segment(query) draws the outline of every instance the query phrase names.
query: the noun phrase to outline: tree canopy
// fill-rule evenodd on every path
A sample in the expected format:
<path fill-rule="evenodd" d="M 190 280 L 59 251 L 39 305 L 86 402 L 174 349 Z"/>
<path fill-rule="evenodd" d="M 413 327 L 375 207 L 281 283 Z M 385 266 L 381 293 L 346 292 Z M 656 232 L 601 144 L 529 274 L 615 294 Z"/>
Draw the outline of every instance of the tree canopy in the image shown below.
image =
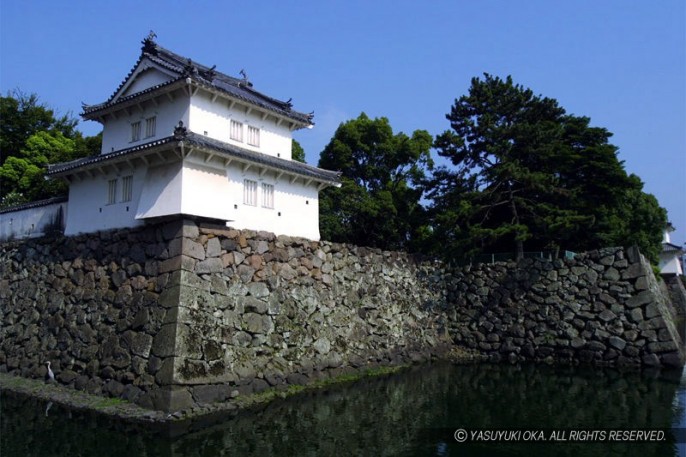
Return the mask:
<path fill-rule="evenodd" d="M 411 137 L 403 133 L 394 133 L 387 117 L 371 119 L 362 112 L 357 118 L 341 124 L 336 131 L 333 138 L 320 154 L 319 167 L 342 171 L 342 188 L 326 188 L 320 195 L 320 230 L 323 238 L 335 241 L 389 249 L 412 249 L 412 243 L 419 237 L 426 222 L 425 214 L 420 202 L 423 190 L 417 185 L 425 176 L 424 171 L 426 166 L 431 163 L 430 150 L 433 139 L 426 130 L 415 130 Z"/>
<path fill-rule="evenodd" d="M 294 139 L 292 141 L 292 156 L 291 154 L 292 159 L 299 162 L 304 163 L 306 162 L 305 152 L 299 142 Z"/>
<path fill-rule="evenodd" d="M 483 79 L 473 78 L 468 94 L 457 99 L 447 117 L 452 129 L 436 137 L 435 146 L 439 155 L 449 160 L 452 167 L 445 166 L 437 168 L 427 187 L 433 219 L 434 237 L 439 240 L 442 252 L 468 257 L 480 251 L 510 251 L 522 257 L 525 247 L 529 250 L 555 249 L 584 250 L 611 245 L 626 245 L 628 240 L 637 243 L 646 253 L 653 252 L 655 235 L 660 234 L 666 222 L 665 214 L 653 197 L 642 193 L 642 184 L 636 176 L 628 176 L 617 156 L 617 147 L 609 143 L 610 133 L 606 129 L 590 126 L 590 118 L 567 114 L 556 100 L 536 95 L 529 89 L 513 83 L 511 76 L 504 79 L 485 74 Z M 629 200 L 641 205 L 648 218 L 637 218 L 626 205 Z"/>
<path fill-rule="evenodd" d="M 26 95 L 18 91 L 15 91 L 0 99 L 0 206 L 7 206 L 50 197 L 66 193 L 67 188 L 64 183 L 57 181 L 45 181 L 44 176 L 47 164 L 62 162 L 99 153 L 101 145 L 101 135 L 85 138 L 76 128 L 78 121 L 67 115 L 57 116 L 53 110 L 40 102 L 36 94 Z"/>

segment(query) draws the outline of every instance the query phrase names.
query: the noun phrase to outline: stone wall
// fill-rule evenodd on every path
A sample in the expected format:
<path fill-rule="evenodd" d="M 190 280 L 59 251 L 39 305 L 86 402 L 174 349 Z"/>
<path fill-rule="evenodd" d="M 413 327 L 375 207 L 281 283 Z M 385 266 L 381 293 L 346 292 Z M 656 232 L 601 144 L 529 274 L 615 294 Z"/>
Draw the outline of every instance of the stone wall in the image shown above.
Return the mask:
<path fill-rule="evenodd" d="M 124 397 L 150 408 L 174 411 L 197 404 L 209 403 L 288 384 L 300 384 L 377 365 L 420 362 L 458 348 L 495 360 L 540 360 L 577 363 L 675 366 L 683 363 L 682 343 L 673 325 L 667 296 L 663 293 L 650 268 L 636 250 L 608 249 L 580 255 L 573 260 L 533 261 L 455 268 L 403 254 L 326 242 L 317 242 L 179 220 L 157 225 L 67 238 L 44 238 L 0 246 L 0 370 L 30 377 L 45 376 L 45 361 L 51 361 L 59 382 L 92 392 Z"/>
<path fill-rule="evenodd" d="M 683 366 L 683 344 L 675 326 L 670 299 L 664 286 L 655 277 L 651 267 L 636 249 L 609 248 L 577 255 L 572 259 L 550 261 L 526 259 L 519 263 L 505 263 L 479 266 L 455 271 L 449 286 L 451 332 L 457 345 L 468 347 L 486 354 L 492 359 L 582 362 L 609 365 Z"/>
<path fill-rule="evenodd" d="M 169 237 L 164 237 L 164 227 L 150 227 L 145 229 L 114 231 L 74 237 L 48 237 L 0 245 L 0 370 L 27 377 L 43 377 L 46 373 L 45 362 L 50 361 L 58 382 L 91 392 L 139 400 L 147 397 L 158 390 L 159 382 L 156 376 L 161 360 L 151 354 L 153 339 L 158 336 L 164 322 L 172 318 L 159 303 L 159 296 L 171 283 L 171 272 L 162 268 L 169 255 Z"/>

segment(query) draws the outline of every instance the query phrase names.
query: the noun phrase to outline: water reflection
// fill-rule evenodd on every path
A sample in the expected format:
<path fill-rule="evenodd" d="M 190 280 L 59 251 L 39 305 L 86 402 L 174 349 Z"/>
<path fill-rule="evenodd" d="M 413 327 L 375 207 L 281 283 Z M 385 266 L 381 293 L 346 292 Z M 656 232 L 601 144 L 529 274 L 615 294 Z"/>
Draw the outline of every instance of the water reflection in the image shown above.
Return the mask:
<path fill-rule="evenodd" d="M 668 441 L 660 443 L 535 443 L 457 444 L 451 434 L 456 429 L 510 428 L 619 429 L 686 427 L 686 383 L 677 372 L 623 374 L 616 371 L 526 366 L 462 366 L 438 365 L 418 369 L 383 379 L 366 380 L 328 392 L 316 392 L 282 401 L 194 433 L 172 440 L 79 413 L 68 419 L 68 412 L 56 404 L 50 408 L 33 400 L 2 394 L 1 456 L 228 456 L 331 456 L 348 455 L 371 456 L 527 456 L 534 455 L 579 456 L 632 455 L 644 457 L 680 455 L 668 430 Z"/>

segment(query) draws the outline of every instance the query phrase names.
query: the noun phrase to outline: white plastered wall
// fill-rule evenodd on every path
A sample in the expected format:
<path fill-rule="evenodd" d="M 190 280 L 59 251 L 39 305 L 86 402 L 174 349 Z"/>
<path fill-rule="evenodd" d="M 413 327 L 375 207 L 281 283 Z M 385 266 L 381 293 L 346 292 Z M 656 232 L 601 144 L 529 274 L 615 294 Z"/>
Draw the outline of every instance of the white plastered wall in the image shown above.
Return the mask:
<path fill-rule="evenodd" d="M 189 121 L 188 126 L 191 131 L 221 141 L 247 149 L 263 153 L 272 156 L 290 160 L 291 156 L 292 134 L 285 122 L 278 126 L 274 116 L 268 116 L 263 119 L 263 114 L 258 112 L 246 113 L 245 106 L 237 104 L 230 110 L 230 102 L 220 97 L 213 102 L 210 94 L 200 91 L 191 98 Z M 243 123 L 243 142 L 238 142 L 230 138 L 230 123 L 231 119 Z M 260 129 L 260 143 L 259 147 L 252 146 L 247 143 L 249 125 Z"/>
<path fill-rule="evenodd" d="M 231 197 L 232 208 L 235 208 L 235 217 L 227 225 L 240 229 L 262 230 L 284 235 L 304 237 L 310 239 L 316 240 L 320 239 L 319 228 L 318 194 L 315 182 L 306 187 L 301 177 L 292 182 L 291 176 L 283 175 L 277 181 L 275 172 L 267 172 L 262 174 L 252 169 L 245 171 L 240 167 L 234 167 L 230 166 L 227 173 L 231 188 Z M 247 178 L 258 182 L 258 201 L 256 206 L 244 205 L 244 182 Z M 262 183 L 274 185 L 274 208 L 262 208 Z"/>
<path fill-rule="evenodd" d="M 69 199 L 65 231 L 65 235 L 71 235 L 115 228 L 134 227 L 143 223 L 135 218 L 137 205 L 143 188 L 144 168 L 134 170 L 123 170 L 118 173 L 98 174 L 93 177 L 73 181 L 69 188 Z M 132 197 L 130 201 L 122 201 L 123 176 L 132 176 Z M 116 202 L 108 205 L 109 181 L 117 179 Z"/>
<path fill-rule="evenodd" d="M 177 161 L 172 163 L 147 168 L 142 181 L 140 197 L 139 198 L 135 218 L 141 219 L 171 215 L 181 214 L 181 206 L 183 191 L 182 168 L 181 161 Z"/>
<path fill-rule="evenodd" d="M 170 101 L 166 98 L 159 98 L 157 106 L 150 104 L 144 104 L 142 110 L 138 107 L 130 107 L 131 115 L 126 115 L 124 111 L 118 113 L 118 118 L 108 115 L 103 130 L 102 154 L 107 154 L 116 151 L 133 147 L 166 137 L 171 136 L 179 121 L 183 121 L 185 126 L 189 123 L 189 97 L 176 92 L 174 100 Z M 155 135 L 151 137 L 145 137 L 146 119 L 156 115 L 156 124 Z M 141 121 L 141 133 L 139 141 L 131 141 L 131 135 L 132 131 L 131 124 L 137 121 Z"/>

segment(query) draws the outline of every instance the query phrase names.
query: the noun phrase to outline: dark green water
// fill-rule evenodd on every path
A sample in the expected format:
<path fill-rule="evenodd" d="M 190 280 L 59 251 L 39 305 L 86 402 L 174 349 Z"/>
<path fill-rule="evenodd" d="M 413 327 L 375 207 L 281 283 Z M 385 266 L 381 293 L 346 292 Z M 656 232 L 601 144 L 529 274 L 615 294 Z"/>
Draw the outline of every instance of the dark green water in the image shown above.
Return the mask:
<path fill-rule="evenodd" d="M 678 428 L 686 428 L 686 381 L 681 372 L 643 373 L 620 373 L 614 370 L 557 368 L 541 366 L 435 365 L 380 379 L 366 380 L 326 392 L 317 392 L 289 399 L 193 433 L 171 439 L 53 406 L 47 411 L 44 403 L 3 393 L 1 397 L 0 456 L 176 456 L 466 456 L 686 456 L 685 444 L 675 443 Z M 479 442 L 456 443 L 452 433 L 460 427 L 469 430 L 510 428 L 523 429 L 567 429 L 567 434 L 576 429 L 659 429 L 667 432 L 662 442 L 607 443 L 569 442 L 552 443 L 510 442 L 487 443 Z"/>

